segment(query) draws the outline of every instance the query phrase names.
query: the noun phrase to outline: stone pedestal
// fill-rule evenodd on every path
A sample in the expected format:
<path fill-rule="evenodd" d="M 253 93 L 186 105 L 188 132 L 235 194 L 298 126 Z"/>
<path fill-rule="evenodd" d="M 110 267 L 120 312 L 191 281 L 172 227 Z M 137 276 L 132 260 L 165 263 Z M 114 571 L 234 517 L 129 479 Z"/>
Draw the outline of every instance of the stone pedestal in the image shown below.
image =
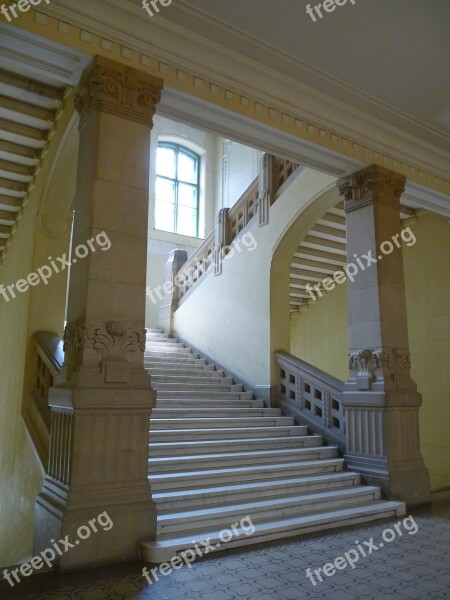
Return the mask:
<path fill-rule="evenodd" d="M 348 284 L 349 322 L 349 378 L 345 385 L 343 400 L 346 416 L 347 451 L 345 457 L 348 467 L 362 473 L 366 481 L 380 486 L 388 498 L 403 500 L 411 506 L 429 502 L 429 477 L 420 450 L 418 415 L 421 397 L 410 375 L 410 363 L 401 241 L 400 197 L 404 190 L 405 178 L 384 168 L 373 165 L 339 181 L 338 185 L 340 193 L 344 198 L 347 223 L 347 262 L 358 265 L 358 272 Z"/>
<path fill-rule="evenodd" d="M 55 558 L 54 565 L 67 569 L 139 558 L 141 540 L 155 537 L 156 516 L 148 479 L 149 417 L 156 398 L 144 367 L 146 278 L 150 141 L 152 119 L 162 86 L 162 80 L 97 56 L 92 68 L 82 83 L 76 102 L 80 117 L 80 145 L 68 304 L 68 322 L 64 339 L 65 361 L 59 379 L 50 393 L 52 420 L 49 465 L 43 488 L 36 502 L 34 554 L 52 546 L 52 541 L 67 537 L 75 546 Z M 113 524 L 101 527 L 107 520 L 105 513 Z M 102 513 L 102 519 L 89 524 Z"/>

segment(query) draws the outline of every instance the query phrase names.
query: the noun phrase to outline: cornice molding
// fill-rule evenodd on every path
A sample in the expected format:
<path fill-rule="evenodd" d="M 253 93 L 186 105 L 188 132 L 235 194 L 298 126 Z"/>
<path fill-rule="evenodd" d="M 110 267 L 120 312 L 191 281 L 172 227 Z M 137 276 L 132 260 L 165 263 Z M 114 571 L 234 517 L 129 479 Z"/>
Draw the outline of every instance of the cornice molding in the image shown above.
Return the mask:
<path fill-rule="evenodd" d="M 107 0 L 102 4 L 111 6 L 106 19 L 99 2 L 77 1 L 76 8 L 67 0 L 56 1 L 42 9 L 52 16 L 46 17 L 40 12 L 37 26 L 30 11 L 21 18 L 20 26 L 63 43 L 72 44 L 90 54 L 102 54 L 163 78 L 165 85 L 269 126 L 275 130 L 290 133 L 316 147 L 317 151 L 323 148 L 361 165 L 374 163 L 402 173 L 410 180 L 445 194 L 449 193 L 448 153 L 419 139 L 340 103 L 335 103 L 332 99 L 219 46 L 192 35 L 161 18 L 143 19 L 140 7 L 115 0 Z M 272 96 L 267 90 L 276 90 L 276 96 Z M 173 42 L 176 34 L 176 52 Z"/>

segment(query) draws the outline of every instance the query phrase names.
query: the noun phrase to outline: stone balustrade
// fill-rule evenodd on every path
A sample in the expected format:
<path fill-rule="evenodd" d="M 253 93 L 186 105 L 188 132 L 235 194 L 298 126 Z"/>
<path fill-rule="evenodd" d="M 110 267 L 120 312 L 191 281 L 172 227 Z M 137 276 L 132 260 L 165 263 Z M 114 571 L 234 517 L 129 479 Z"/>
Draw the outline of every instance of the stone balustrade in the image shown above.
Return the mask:
<path fill-rule="evenodd" d="M 346 445 L 344 409 L 342 403 L 342 393 L 345 383 L 294 356 L 283 352 L 277 352 L 276 357 L 279 368 L 278 392 L 284 410 L 288 415 L 297 416 L 314 431 L 321 434 L 328 443 L 336 445 L 343 451 Z"/>

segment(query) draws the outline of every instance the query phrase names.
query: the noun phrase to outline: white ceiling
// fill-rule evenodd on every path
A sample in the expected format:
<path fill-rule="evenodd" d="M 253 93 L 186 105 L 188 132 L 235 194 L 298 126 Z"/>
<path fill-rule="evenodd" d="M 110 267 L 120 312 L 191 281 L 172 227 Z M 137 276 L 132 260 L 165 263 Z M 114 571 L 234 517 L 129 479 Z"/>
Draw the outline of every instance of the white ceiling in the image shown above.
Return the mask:
<path fill-rule="evenodd" d="M 420 135 L 419 125 L 425 125 L 441 147 L 446 145 L 445 137 L 450 133 L 450 112 L 449 97 L 450 57 L 448 42 L 450 38 L 450 0 L 357 0 L 355 5 L 348 3 L 314 23 L 305 11 L 307 0 L 175 0 L 168 8 L 162 8 L 158 16 L 283 74 L 395 126 Z"/>

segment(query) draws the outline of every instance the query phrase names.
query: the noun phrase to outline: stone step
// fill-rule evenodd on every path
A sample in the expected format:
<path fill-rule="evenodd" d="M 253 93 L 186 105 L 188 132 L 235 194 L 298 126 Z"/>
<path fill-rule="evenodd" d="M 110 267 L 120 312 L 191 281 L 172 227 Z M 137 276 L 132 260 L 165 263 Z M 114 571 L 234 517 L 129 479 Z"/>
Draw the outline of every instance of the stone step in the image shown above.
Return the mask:
<path fill-rule="evenodd" d="M 170 337 L 169 337 L 168 333 L 162 332 L 151 332 L 148 330 L 147 329 L 146 338 L 151 338 L 160 339 L 158 338 L 165 339 L 175 339 Z"/>
<path fill-rule="evenodd" d="M 197 391 L 202 392 L 210 392 L 212 396 L 217 392 L 243 392 L 243 386 L 239 384 L 232 384 L 220 381 L 189 383 L 184 382 L 182 383 L 163 382 L 153 381 L 152 379 L 152 386 L 155 390 L 164 392 L 168 391 L 183 392 L 193 392 Z"/>
<path fill-rule="evenodd" d="M 155 457 L 149 458 L 149 473 L 179 472 L 206 469 L 214 469 L 226 467 L 248 466 L 260 464 L 274 464 L 277 460 L 283 463 L 296 462 L 304 458 L 318 457 L 320 448 L 320 457 L 327 456 L 327 447 L 323 447 L 323 438 L 319 436 L 303 436 L 307 442 L 306 447 L 302 447 L 279 450 L 236 452 L 232 454 L 224 453 L 216 453 L 199 455 Z M 336 456 L 335 448 L 331 447 L 329 454 L 330 458 Z"/>
<path fill-rule="evenodd" d="M 156 404 L 156 408 L 203 408 L 262 408 L 265 406 L 263 400 L 251 399 L 241 400 L 232 398 L 227 400 L 201 399 L 157 399 Z"/>
<path fill-rule="evenodd" d="M 405 507 L 404 503 L 392 501 L 376 501 L 358 506 L 353 506 L 311 515 L 304 515 L 288 518 L 281 516 L 275 519 L 261 522 L 254 524 L 254 531 L 246 520 L 243 524 L 244 529 L 237 527 L 232 539 L 227 543 L 222 542 L 220 536 L 222 532 L 215 530 L 195 531 L 195 540 L 208 540 L 217 550 L 265 542 L 277 539 L 291 537 L 339 527 L 343 527 L 380 519 L 394 518 L 405 514 Z M 186 536 L 168 536 L 160 537 L 156 540 L 143 543 L 143 559 L 153 563 L 169 560 L 178 552 L 195 546 L 194 537 L 190 534 Z"/>
<path fill-rule="evenodd" d="M 191 367 L 188 365 L 173 366 L 172 363 L 167 363 L 162 367 L 158 365 L 147 369 L 153 379 L 154 377 L 159 378 L 169 377 L 172 378 L 194 377 L 199 381 L 207 380 L 213 378 L 224 378 L 225 376 L 224 372 L 215 370 L 213 365 L 206 365 L 202 364 Z"/>
<path fill-rule="evenodd" d="M 224 376 L 223 372 L 219 371 L 200 371 L 196 373 L 190 372 L 180 373 L 179 371 L 175 370 L 166 374 L 162 373 L 156 369 L 152 369 L 151 372 L 152 384 L 157 383 L 188 383 L 193 382 L 203 384 L 208 384 L 227 385 L 233 384 L 233 378 Z"/>
<path fill-rule="evenodd" d="M 278 480 L 275 487 L 272 480 L 247 482 L 217 486 L 211 485 L 207 487 L 190 490 L 171 490 L 153 494 L 153 498 L 157 506 L 158 515 L 166 514 L 176 510 L 186 509 L 205 506 L 226 505 L 251 501 L 257 498 L 273 498 L 317 492 L 323 490 L 331 490 L 360 485 L 362 480 L 359 473 L 344 471 L 317 475 L 317 474 Z"/>
<path fill-rule="evenodd" d="M 190 408 L 184 409 L 168 408 L 164 409 L 157 407 L 152 410 L 151 417 L 155 419 L 190 418 L 198 417 L 211 419 L 220 418 L 245 417 L 277 417 L 281 416 L 281 410 L 277 408 Z"/>
<path fill-rule="evenodd" d="M 154 350 L 163 350 L 167 349 L 169 350 L 183 348 L 187 348 L 182 344 L 177 342 L 169 338 L 166 340 L 159 341 L 147 339 L 146 344 L 146 352 Z"/>
<path fill-rule="evenodd" d="M 192 365 L 198 366 L 202 365 L 206 366 L 207 364 L 206 359 L 197 358 L 193 354 L 189 355 L 155 356 L 144 357 L 144 365 L 147 367 L 151 367 L 155 368 L 159 367 L 164 368 L 167 366 L 171 368 L 175 368 L 182 367 L 190 369 Z M 209 365 L 210 369 L 214 370 L 214 365 Z"/>
<path fill-rule="evenodd" d="M 329 455 L 331 450 L 327 447 L 316 448 L 313 454 L 316 458 L 303 459 L 297 462 L 280 463 L 269 465 L 254 465 L 246 467 L 211 469 L 178 473 L 168 473 L 149 475 L 152 491 L 192 489 L 208 486 L 215 486 L 249 481 L 264 480 L 271 480 L 275 486 L 277 479 L 284 479 L 288 477 L 297 477 L 309 474 L 322 474 L 332 472 L 342 471 L 344 466 L 343 459 L 339 458 L 321 458 Z"/>
<path fill-rule="evenodd" d="M 156 418 L 152 415 L 150 422 L 150 431 L 167 430 L 182 430 L 197 429 L 206 430 L 228 428 L 246 428 L 246 429 L 284 426 L 294 426 L 294 421 L 293 417 L 238 417 L 214 418 L 213 420 L 209 418 L 174 418 L 170 419 Z"/>
<path fill-rule="evenodd" d="M 249 428 L 243 427 L 231 428 L 227 427 L 212 429 L 214 428 L 198 429 L 167 429 L 156 430 L 150 429 L 150 443 L 158 443 L 174 441 L 214 440 L 220 441 L 224 439 L 231 439 L 259 437 L 275 437 L 298 436 L 303 436 L 307 434 L 307 428 L 302 426 L 288 425 L 289 426 L 261 427 L 261 426 Z"/>
<path fill-rule="evenodd" d="M 280 517 L 290 518 L 324 512 L 330 509 L 336 510 L 342 508 L 374 502 L 380 499 L 381 493 L 379 488 L 371 486 L 358 486 L 339 490 L 317 492 L 303 495 L 294 495 L 286 498 L 260 499 L 232 506 L 219 506 L 198 508 L 193 510 L 178 511 L 158 517 L 157 526 L 157 534 L 161 536 L 192 533 L 206 529 L 216 529 L 225 528 L 246 515 L 250 515 L 254 524 Z"/>
<path fill-rule="evenodd" d="M 149 359 L 155 357 L 173 357 L 179 355 L 188 355 L 191 357 L 199 358 L 198 354 L 193 353 L 190 348 L 180 347 L 175 348 L 169 347 L 161 347 L 152 347 L 145 350 L 144 356 Z"/>
<path fill-rule="evenodd" d="M 317 436 L 304 435 L 304 436 L 283 437 L 245 438 L 226 440 L 220 440 L 220 453 L 232 459 L 234 453 L 279 450 L 295 450 L 304 447 L 317 446 Z M 150 458 L 159 457 L 166 457 L 186 455 L 189 456 L 196 455 L 217 453 L 218 448 L 216 440 L 197 440 L 193 441 L 178 441 L 154 443 L 149 447 L 149 452 Z"/>
<path fill-rule="evenodd" d="M 167 391 L 159 390 L 157 395 L 158 399 L 184 399 L 227 400 L 231 399 L 242 400 L 246 400 L 253 399 L 253 393 L 249 392 L 235 392 L 217 391 L 213 392 L 203 391 Z"/>

